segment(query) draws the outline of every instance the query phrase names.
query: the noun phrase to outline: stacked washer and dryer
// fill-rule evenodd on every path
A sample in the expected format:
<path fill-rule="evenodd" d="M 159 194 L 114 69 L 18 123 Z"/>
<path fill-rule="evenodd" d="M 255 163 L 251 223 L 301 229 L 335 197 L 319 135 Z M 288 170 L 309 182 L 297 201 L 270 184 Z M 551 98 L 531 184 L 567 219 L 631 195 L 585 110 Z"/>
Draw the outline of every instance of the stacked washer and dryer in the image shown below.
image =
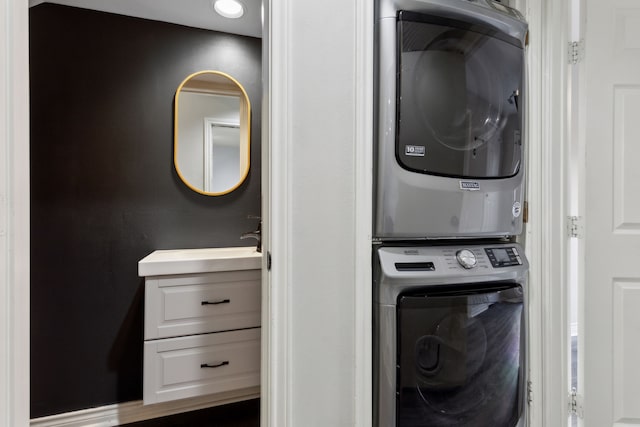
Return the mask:
<path fill-rule="evenodd" d="M 376 139 L 373 273 L 374 285 L 374 427 L 523 427 L 527 425 L 527 261 L 521 248 L 515 241 L 522 229 L 524 183 L 525 61 L 528 27 L 519 12 L 493 0 L 376 0 Z"/>

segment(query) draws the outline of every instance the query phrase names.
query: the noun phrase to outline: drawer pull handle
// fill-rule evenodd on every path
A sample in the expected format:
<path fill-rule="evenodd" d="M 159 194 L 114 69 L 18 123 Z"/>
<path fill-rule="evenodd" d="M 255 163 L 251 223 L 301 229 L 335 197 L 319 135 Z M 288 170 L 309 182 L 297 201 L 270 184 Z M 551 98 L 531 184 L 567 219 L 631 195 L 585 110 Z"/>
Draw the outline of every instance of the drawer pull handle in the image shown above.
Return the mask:
<path fill-rule="evenodd" d="M 216 305 L 229 303 L 231 302 L 230 299 L 223 299 L 225 300 L 211 301 L 203 301 L 202 300 L 201 305 Z"/>
<path fill-rule="evenodd" d="M 227 365 L 229 365 L 229 361 L 224 361 L 217 364 L 209 365 L 211 364 L 201 364 L 200 367 L 203 368 L 216 368 L 221 367 Z"/>

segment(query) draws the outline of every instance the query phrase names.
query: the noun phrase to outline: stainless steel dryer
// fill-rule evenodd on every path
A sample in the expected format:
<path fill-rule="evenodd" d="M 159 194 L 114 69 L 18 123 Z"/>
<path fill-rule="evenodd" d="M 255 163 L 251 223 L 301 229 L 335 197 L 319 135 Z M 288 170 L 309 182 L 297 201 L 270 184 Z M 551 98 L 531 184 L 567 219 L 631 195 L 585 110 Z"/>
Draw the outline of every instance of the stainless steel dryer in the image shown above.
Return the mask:
<path fill-rule="evenodd" d="M 484 244 L 485 245 L 410 247 L 383 246 L 374 250 L 374 394 L 374 427 L 523 427 L 527 425 L 526 397 L 527 385 L 527 344 L 526 305 L 528 264 L 519 245 L 512 243 Z"/>
<path fill-rule="evenodd" d="M 425 238 L 496 237 L 518 235 L 522 228 L 524 167 L 525 49 L 528 26 L 518 12 L 492 0 L 378 0 L 376 14 L 377 74 L 376 149 L 374 237 L 380 240 Z"/>

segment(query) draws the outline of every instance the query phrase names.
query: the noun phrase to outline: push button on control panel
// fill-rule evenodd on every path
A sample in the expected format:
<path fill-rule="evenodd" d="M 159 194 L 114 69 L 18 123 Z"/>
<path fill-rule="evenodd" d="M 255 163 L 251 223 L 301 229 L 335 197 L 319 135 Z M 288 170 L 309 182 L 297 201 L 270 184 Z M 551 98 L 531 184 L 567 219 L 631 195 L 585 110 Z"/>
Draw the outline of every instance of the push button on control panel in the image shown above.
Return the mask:
<path fill-rule="evenodd" d="M 508 247 L 506 248 L 485 248 L 485 251 L 491 263 L 494 268 L 506 267 L 522 265 L 522 260 L 515 247 Z"/>

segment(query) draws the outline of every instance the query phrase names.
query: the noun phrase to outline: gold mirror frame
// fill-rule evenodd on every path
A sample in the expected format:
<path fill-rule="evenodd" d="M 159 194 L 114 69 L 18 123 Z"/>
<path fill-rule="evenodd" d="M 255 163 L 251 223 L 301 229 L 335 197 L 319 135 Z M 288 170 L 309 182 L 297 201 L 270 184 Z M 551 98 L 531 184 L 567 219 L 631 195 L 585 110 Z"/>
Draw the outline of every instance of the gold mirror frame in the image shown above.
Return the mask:
<path fill-rule="evenodd" d="M 230 193 L 239 187 L 245 180 L 248 175 L 250 167 L 250 115 L 251 111 L 249 98 L 243 86 L 231 76 L 223 72 L 211 70 L 204 70 L 192 74 L 186 77 L 177 88 L 175 98 L 174 125 L 174 166 L 179 177 L 190 189 L 198 193 L 209 196 L 218 196 Z M 240 153 L 239 178 L 235 185 L 221 191 L 205 191 L 204 178 L 203 170 L 203 184 L 202 188 L 187 179 L 179 164 L 179 149 L 180 145 L 179 132 L 180 107 L 181 103 L 180 95 L 188 92 L 193 93 L 226 96 L 237 96 L 239 100 L 239 143 Z M 203 164 L 206 162 L 203 149 Z M 203 139 L 203 148 L 206 143 Z"/>

